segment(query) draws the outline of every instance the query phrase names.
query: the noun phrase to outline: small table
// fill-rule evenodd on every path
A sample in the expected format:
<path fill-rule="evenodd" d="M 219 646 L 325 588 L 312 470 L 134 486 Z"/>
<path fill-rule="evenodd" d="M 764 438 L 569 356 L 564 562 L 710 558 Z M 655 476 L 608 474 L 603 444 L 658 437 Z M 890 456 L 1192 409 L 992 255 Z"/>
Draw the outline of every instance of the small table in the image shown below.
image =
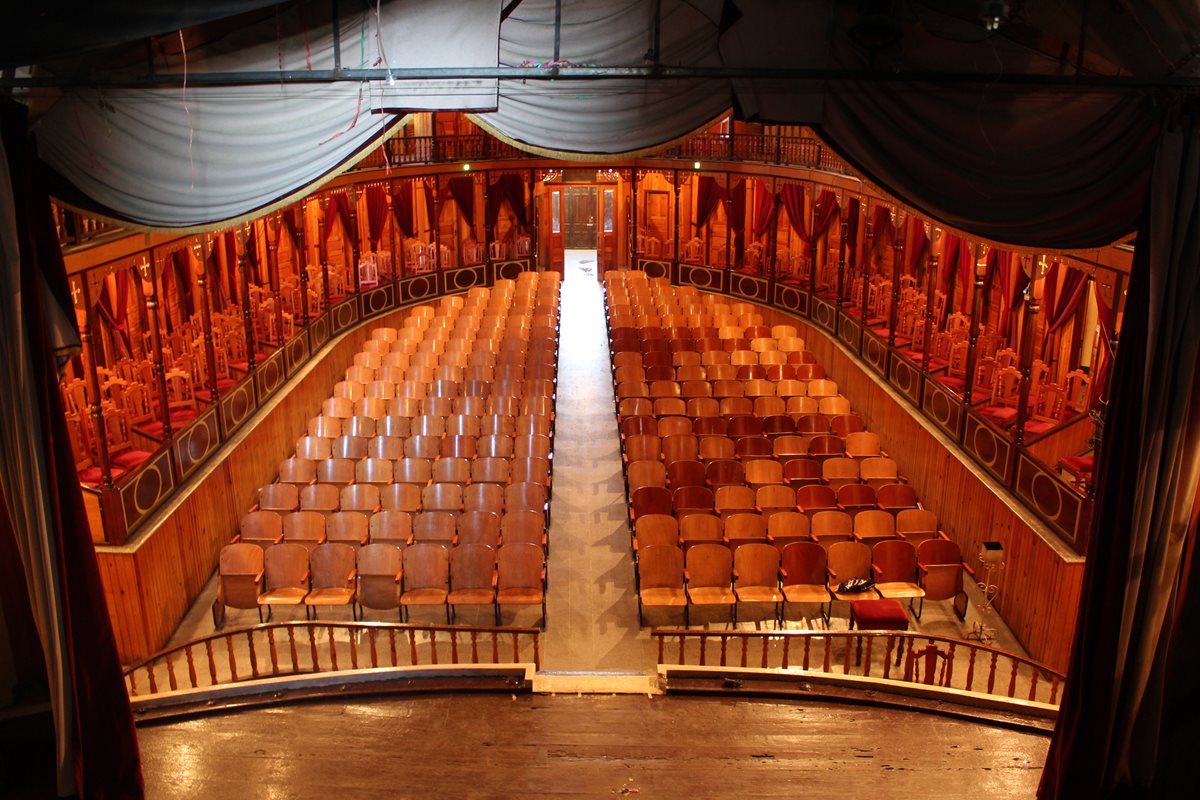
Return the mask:
<path fill-rule="evenodd" d="M 849 627 L 852 631 L 858 625 L 859 630 L 888 630 L 907 631 L 909 627 L 909 619 L 902 603 L 894 599 L 866 599 L 850 601 L 850 610 Z M 861 663 L 862 637 L 857 638 L 856 663 Z M 903 648 L 897 647 L 896 664 L 899 665 Z"/>

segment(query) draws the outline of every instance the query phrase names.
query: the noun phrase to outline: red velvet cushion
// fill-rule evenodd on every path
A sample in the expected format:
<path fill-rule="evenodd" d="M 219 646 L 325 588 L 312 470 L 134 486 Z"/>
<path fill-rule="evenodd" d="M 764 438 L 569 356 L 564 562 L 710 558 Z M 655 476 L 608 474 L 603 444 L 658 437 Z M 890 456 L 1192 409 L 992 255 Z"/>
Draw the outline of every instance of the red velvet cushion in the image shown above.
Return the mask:
<path fill-rule="evenodd" d="M 1072 456 L 1061 459 L 1060 463 L 1073 469 L 1078 473 L 1083 474 L 1092 473 L 1094 466 L 1094 456 Z"/>
<path fill-rule="evenodd" d="M 865 630 L 876 629 L 907 629 L 909 621 L 907 614 L 903 606 L 898 600 L 890 599 L 875 599 L 873 600 L 857 600 L 851 601 L 852 611 L 858 627 Z"/>

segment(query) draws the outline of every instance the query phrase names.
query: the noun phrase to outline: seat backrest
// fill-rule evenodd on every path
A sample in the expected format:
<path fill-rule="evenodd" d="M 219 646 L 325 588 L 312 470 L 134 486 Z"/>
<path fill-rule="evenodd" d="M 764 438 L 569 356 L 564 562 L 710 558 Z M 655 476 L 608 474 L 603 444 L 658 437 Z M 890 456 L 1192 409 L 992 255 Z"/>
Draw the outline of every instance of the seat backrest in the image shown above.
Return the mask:
<path fill-rule="evenodd" d="M 277 483 L 271 483 L 259 489 L 259 510 L 284 512 L 296 509 L 299 504 L 299 488 L 293 484 Z"/>
<path fill-rule="evenodd" d="M 366 544 L 369 536 L 369 521 L 366 514 L 358 511 L 340 511 L 330 515 L 326 521 L 325 528 L 327 541 L 343 543 L 357 547 Z"/>
<path fill-rule="evenodd" d="M 221 602 L 227 606 L 244 609 L 257 607 L 257 597 L 261 593 L 262 575 L 264 568 L 264 550 L 255 544 L 243 543 L 234 543 L 222 548 L 219 558 L 219 593 Z"/>
<path fill-rule="evenodd" d="M 411 537 L 412 531 L 412 517 L 410 513 L 396 510 L 385 510 L 374 514 L 369 517 L 369 536 L 371 544 L 384 543 L 402 547 L 406 544 Z"/>
<path fill-rule="evenodd" d="M 904 582 L 913 583 L 917 582 L 917 550 L 910 542 L 899 540 L 887 540 L 877 543 L 872 550 L 872 560 L 877 582 Z"/>
<path fill-rule="evenodd" d="M 737 586 L 777 586 L 779 582 L 780 553 L 773 545 L 762 543 L 749 543 L 738 547 L 733 554 Z"/>
<path fill-rule="evenodd" d="M 302 543 L 310 549 L 325 538 L 326 519 L 324 514 L 314 511 L 302 510 L 283 515 L 282 526 L 284 541 Z"/>
<path fill-rule="evenodd" d="M 836 494 L 831 487 L 821 484 L 812 484 L 799 487 L 797 491 L 797 501 L 799 509 L 806 511 L 813 509 L 831 509 L 836 508 Z"/>
<path fill-rule="evenodd" d="M 918 502 L 915 489 L 907 484 L 893 483 L 880 486 L 877 492 L 878 503 L 882 509 L 914 508 L 918 506 Z"/>
<path fill-rule="evenodd" d="M 278 541 L 282 533 L 282 517 L 278 512 L 261 510 L 245 514 L 239 522 L 238 532 L 242 540 L 262 546 Z"/>
<path fill-rule="evenodd" d="M 796 585 L 826 585 L 828 578 L 826 571 L 827 555 L 826 549 L 814 542 L 791 542 L 783 548 L 781 565 L 784 572 L 782 581 L 785 586 Z"/>
<path fill-rule="evenodd" d="M 736 540 L 767 540 L 767 520 L 758 513 L 735 513 L 726 518 L 724 522 L 724 532 L 726 539 L 732 544 Z"/>
<path fill-rule="evenodd" d="M 427 588 L 447 589 L 449 578 L 449 550 L 441 544 L 427 543 L 414 543 L 403 551 L 403 587 L 405 591 Z"/>
<path fill-rule="evenodd" d="M 285 542 L 268 547 L 264 553 L 265 587 L 267 591 L 288 587 L 296 587 L 307 588 L 309 561 L 308 551 L 303 545 Z"/>
<path fill-rule="evenodd" d="M 328 543 L 317 546 L 310 555 L 312 588 L 334 588 L 349 587 L 352 582 L 356 564 L 356 549 L 345 543 Z"/>
<path fill-rule="evenodd" d="M 831 583 L 835 585 L 852 578 L 872 579 L 871 562 L 871 548 L 860 542 L 835 542 L 828 549 L 827 562 Z"/>
<path fill-rule="evenodd" d="M 497 590 L 520 588 L 542 588 L 545 579 L 543 550 L 536 545 L 522 542 L 507 543 L 497 552 Z"/>
<path fill-rule="evenodd" d="M 732 558 L 729 549 L 719 544 L 698 544 L 686 550 L 685 563 L 689 585 L 695 587 L 730 587 L 732 579 Z"/>
<path fill-rule="evenodd" d="M 342 510 L 347 510 L 371 513 L 381 506 L 381 494 L 380 487 L 376 485 L 363 483 L 344 487 L 340 494 L 340 506 Z"/>
<path fill-rule="evenodd" d="M 642 589 L 667 588 L 683 588 L 684 555 L 678 547 L 671 545 L 654 544 L 640 547 L 638 560 L 639 584 Z"/>
<path fill-rule="evenodd" d="M 492 587 L 496 566 L 496 551 L 493 547 L 482 544 L 460 544 L 450 553 L 450 584 L 453 589 L 483 589 Z"/>
<path fill-rule="evenodd" d="M 488 511 L 469 511 L 459 516 L 456 522 L 456 527 L 459 545 L 470 544 L 479 544 L 499 547 L 501 520 L 499 513 Z"/>

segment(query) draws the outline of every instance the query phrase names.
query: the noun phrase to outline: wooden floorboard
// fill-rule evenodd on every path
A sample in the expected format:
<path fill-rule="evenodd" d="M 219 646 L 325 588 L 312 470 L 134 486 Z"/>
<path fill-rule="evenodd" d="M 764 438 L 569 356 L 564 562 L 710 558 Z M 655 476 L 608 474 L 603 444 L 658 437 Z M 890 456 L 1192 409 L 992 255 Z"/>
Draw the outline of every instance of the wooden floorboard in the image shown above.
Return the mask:
<path fill-rule="evenodd" d="M 556 797 L 595 797 L 629 794 L 654 798 L 795 797 L 799 796 L 884 797 L 910 792 L 923 798 L 1026 798 L 1034 796 L 1049 738 L 907 711 L 778 700 L 660 696 L 431 695 L 414 697 L 306 703 L 141 727 L 139 734 L 149 798 Z"/>

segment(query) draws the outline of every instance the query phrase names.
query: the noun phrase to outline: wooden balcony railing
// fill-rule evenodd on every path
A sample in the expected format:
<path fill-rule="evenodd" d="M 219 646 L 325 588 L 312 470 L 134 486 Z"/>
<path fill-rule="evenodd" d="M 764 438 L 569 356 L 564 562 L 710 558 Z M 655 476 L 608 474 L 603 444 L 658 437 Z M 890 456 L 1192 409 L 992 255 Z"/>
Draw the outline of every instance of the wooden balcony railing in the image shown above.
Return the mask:
<path fill-rule="evenodd" d="M 708 666 L 788 670 L 797 670 L 828 675 L 848 675 L 888 682 L 915 684 L 962 693 L 970 693 L 1055 707 L 1060 703 L 1064 676 L 1035 661 L 978 643 L 934 635 L 891 631 L 718 631 L 674 629 L 656 629 L 651 633 L 656 640 L 659 665 Z"/>
<path fill-rule="evenodd" d="M 266 624 L 222 631 L 162 651 L 125 670 L 126 687 L 132 698 L 167 692 L 220 688 L 266 678 L 323 674 L 370 668 L 529 663 L 540 666 L 540 629 L 397 624 L 378 622 L 344 622 L 298 621 Z"/>

